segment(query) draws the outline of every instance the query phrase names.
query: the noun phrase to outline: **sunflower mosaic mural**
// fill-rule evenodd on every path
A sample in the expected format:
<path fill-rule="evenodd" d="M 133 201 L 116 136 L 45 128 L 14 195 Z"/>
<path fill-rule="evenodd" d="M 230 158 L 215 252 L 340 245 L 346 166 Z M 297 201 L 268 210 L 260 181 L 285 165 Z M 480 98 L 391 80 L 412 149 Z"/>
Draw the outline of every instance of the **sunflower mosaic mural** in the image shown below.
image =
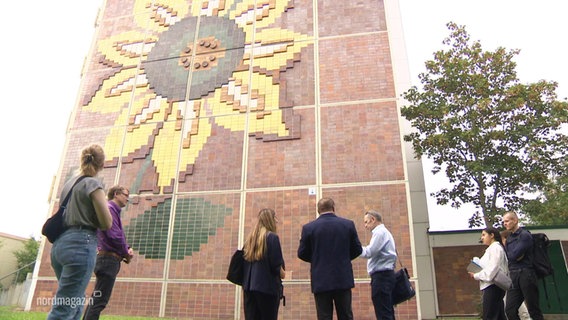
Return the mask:
<path fill-rule="evenodd" d="M 243 317 L 242 290 L 225 279 L 230 256 L 254 226 L 257 211 L 266 206 L 275 209 L 279 218 L 278 232 L 287 267 L 286 294 L 290 303 L 278 314 L 281 319 L 308 319 L 316 313 L 310 288 L 310 266 L 296 257 L 300 227 L 317 217 L 317 201 L 321 196 L 337 199 L 341 216 L 360 222 L 361 208 L 368 207 L 391 213 L 401 259 L 411 266 L 413 260 L 409 228 L 407 183 L 395 90 L 391 44 L 383 0 L 354 2 L 307 0 L 127 0 L 103 0 L 96 22 L 94 41 L 87 58 L 76 104 L 67 129 L 66 145 L 53 198 L 55 209 L 64 182 L 74 174 L 78 153 L 85 144 L 96 143 L 104 146 L 107 162 L 99 177 L 107 188 L 117 183 L 130 189 L 130 202 L 120 213 L 128 244 L 134 249 L 135 259 L 121 270 L 106 314 L 185 319 L 234 319 Z M 365 260 L 354 260 L 354 275 L 358 282 L 352 297 L 355 318 L 367 319 L 372 313 Z M 50 265 L 50 243 L 45 243 L 32 300 L 54 297 L 58 282 Z M 416 302 L 397 308 L 397 319 L 417 320 Z M 49 306 L 35 302 L 31 309 L 48 312 Z M 361 236 L 367 235 L 362 225 L 357 224 Z"/>
<path fill-rule="evenodd" d="M 98 41 L 96 54 L 101 57 L 100 64 L 118 71 L 102 80 L 98 89 L 82 107 L 82 112 L 117 115 L 114 125 L 109 131 L 104 147 L 108 159 L 115 163 L 134 158 L 150 160 L 157 174 L 155 192 L 170 193 L 177 175 L 191 174 L 196 160 L 210 138 L 213 124 L 232 131 L 242 131 L 267 141 L 299 138 L 299 121 L 281 92 L 279 75 L 299 62 L 301 50 L 314 42 L 311 36 L 272 26 L 276 20 L 294 6 L 292 0 L 255 0 L 171 1 L 151 2 L 147 0 L 135 1 L 133 18 L 138 28 L 113 35 Z"/>

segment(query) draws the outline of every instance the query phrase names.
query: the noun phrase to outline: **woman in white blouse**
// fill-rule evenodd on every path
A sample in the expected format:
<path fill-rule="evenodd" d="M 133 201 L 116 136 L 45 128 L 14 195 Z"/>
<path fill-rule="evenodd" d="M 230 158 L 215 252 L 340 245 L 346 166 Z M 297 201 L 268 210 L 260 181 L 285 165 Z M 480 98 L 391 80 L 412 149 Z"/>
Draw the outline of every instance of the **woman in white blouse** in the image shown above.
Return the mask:
<path fill-rule="evenodd" d="M 480 259 L 479 263 L 483 269 L 476 273 L 469 273 L 472 278 L 480 281 L 480 289 L 483 293 L 483 298 L 482 302 L 483 308 L 483 315 L 482 319 L 487 320 L 507 320 L 504 310 L 504 305 L 503 301 L 506 291 L 494 284 L 493 279 L 500 270 L 508 276 L 508 264 L 505 251 L 503 247 L 501 238 L 500 231 L 492 227 L 488 227 L 483 230 L 481 236 L 481 242 L 488 246 L 484 254 Z"/>

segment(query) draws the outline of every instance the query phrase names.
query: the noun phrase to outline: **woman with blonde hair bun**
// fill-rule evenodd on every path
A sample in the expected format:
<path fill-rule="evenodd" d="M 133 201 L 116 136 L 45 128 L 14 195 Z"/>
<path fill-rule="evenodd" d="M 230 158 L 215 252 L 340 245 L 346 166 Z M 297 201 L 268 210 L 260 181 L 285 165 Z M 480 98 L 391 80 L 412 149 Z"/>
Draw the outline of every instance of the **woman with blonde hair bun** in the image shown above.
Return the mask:
<path fill-rule="evenodd" d="M 112 217 L 109 211 L 102 182 L 95 176 L 103 169 L 105 157 L 103 149 L 98 145 L 94 144 L 82 150 L 80 160 L 79 173 L 65 183 L 60 196 L 60 202 L 71 192 L 64 214 L 64 223 L 69 228 L 54 241 L 51 251 L 51 264 L 58 281 L 58 286 L 51 310 L 48 315 L 47 320 L 81 319 L 86 288 L 93 272 L 96 260 L 97 242 L 96 229 L 107 230 L 112 224 Z"/>
<path fill-rule="evenodd" d="M 258 219 L 256 224 L 253 229 L 246 238 L 243 249 L 245 262 L 244 269 L 244 278 L 242 287 L 244 291 L 244 311 L 246 320 L 268 320 L 277 319 L 282 287 L 282 280 L 285 276 L 284 263 L 282 252 L 276 226 L 277 222 L 275 210 L 264 208 L 258 214 Z"/>

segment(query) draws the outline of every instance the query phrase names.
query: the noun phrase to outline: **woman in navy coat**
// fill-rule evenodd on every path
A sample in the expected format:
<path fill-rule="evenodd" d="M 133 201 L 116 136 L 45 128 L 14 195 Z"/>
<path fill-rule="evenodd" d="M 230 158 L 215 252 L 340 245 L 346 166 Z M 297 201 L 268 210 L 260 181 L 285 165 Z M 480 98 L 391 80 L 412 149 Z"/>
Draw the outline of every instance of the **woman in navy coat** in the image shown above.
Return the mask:
<path fill-rule="evenodd" d="M 257 223 L 245 241 L 243 249 L 245 262 L 244 269 L 244 280 L 242 285 L 244 292 L 244 311 L 246 320 L 268 320 L 277 319 L 282 285 L 282 280 L 285 276 L 283 256 L 278 235 L 276 233 L 276 214 L 274 210 L 265 208 L 259 211 Z"/>

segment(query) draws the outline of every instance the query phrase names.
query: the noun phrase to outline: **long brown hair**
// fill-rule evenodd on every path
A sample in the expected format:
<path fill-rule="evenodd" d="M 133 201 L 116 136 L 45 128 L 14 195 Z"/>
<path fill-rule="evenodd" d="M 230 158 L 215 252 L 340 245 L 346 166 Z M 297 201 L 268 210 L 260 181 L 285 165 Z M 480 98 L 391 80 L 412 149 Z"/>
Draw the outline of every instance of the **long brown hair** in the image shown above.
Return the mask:
<path fill-rule="evenodd" d="M 266 252 L 266 238 L 269 232 L 276 233 L 276 223 L 275 212 L 273 209 L 265 208 L 258 213 L 258 219 L 256 224 L 252 231 L 249 234 L 243 246 L 244 256 L 245 260 L 252 262 L 261 260 L 264 256 Z"/>

